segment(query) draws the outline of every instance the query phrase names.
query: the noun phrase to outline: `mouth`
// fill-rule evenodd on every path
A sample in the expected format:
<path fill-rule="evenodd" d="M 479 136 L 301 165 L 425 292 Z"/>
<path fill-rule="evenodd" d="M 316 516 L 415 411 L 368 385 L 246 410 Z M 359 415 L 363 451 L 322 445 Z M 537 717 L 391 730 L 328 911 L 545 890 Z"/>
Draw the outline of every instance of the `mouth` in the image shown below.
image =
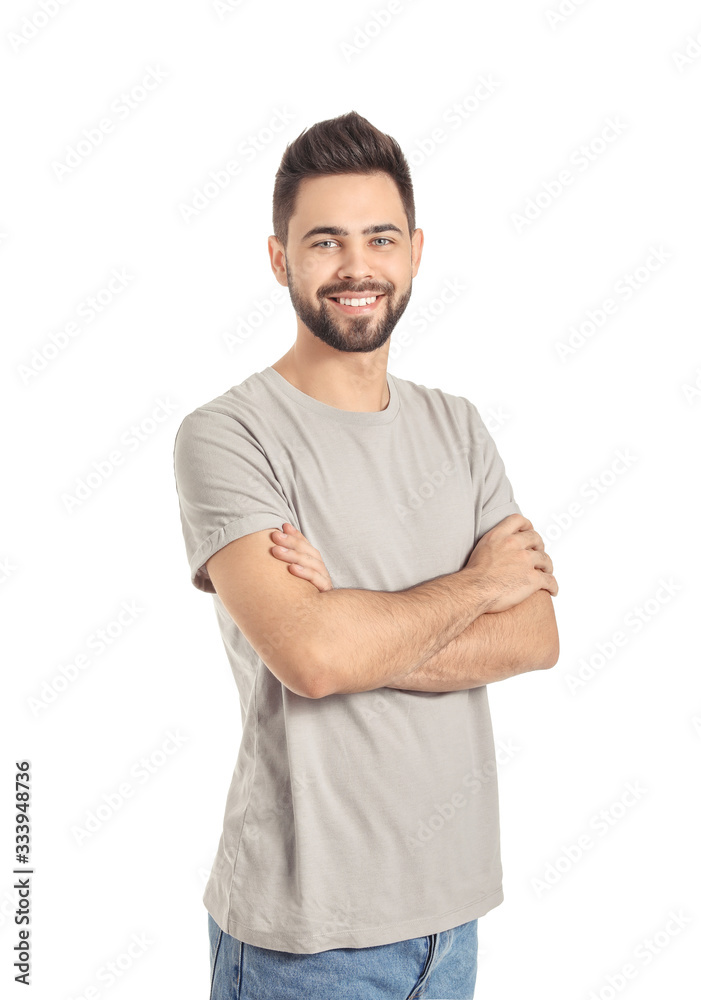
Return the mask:
<path fill-rule="evenodd" d="M 337 309 L 349 315 L 358 315 L 372 312 L 377 308 L 384 297 L 384 293 L 376 293 L 364 295 L 350 294 L 332 297 L 328 297 Z M 351 306 L 351 302 L 362 303 Z"/>

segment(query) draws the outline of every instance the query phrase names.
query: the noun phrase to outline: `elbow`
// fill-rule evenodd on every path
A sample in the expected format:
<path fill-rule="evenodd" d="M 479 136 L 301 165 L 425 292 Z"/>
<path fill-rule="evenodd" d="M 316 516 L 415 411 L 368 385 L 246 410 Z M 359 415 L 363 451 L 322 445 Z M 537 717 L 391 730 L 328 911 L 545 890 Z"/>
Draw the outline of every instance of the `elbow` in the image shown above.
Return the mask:
<path fill-rule="evenodd" d="M 292 652 L 292 659 L 294 663 L 294 672 L 297 683 L 297 694 L 310 699 L 320 699 L 334 692 L 328 670 L 329 658 L 321 636 L 320 627 L 318 598 L 324 595 L 315 592 L 314 598 L 305 606 L 304 613 L 299 615 L 296 622 L 296 635 L 298 640 L 294 645 Z"/>
<path fill-rule="evenodd" d="M 309 620 L 305 629 L 299 633 L 305 637 L 293 653 L 294 671 L 298 686 L 298 692 L 304 697 L 315 699 L 322 698 L 337 692 L 336 679 L 329 665 L 335 661 L 333 646 L 330 646 L 326 636 L 322 636 L 315 620 Z"/>
<path fill-rule="evenodd" d="M 554 638 L 542 652 L 538 666 L 539 669 L 550 669 L 556 665 L 559 659 L 559 639 L 556 632 Z"/>
<path fill-rule="evenodd" d="M 308 679 L 305 687 L 303 696 L 312 699 L 317 699 L 325 697 L 334 692 L 320 679 L 316 678 Z"/>
<path fill-rule="evenodd" d="M 302 685 L 305 697 L 316 699 L 325 697 L 330 694 L 336 693 L 327 665 L 328 661 L 308 651 L 302 675 Z"/>
<path fill-rule="evenodd" d="M 318 660 L 308 647 L 304 647 L 294 650 L 288 647 L 282 657 L 271 656 L 264 662 L 281 683 L 291 691 L 301 697 L 312 699 L 318 699 L 332 693 L 325 670 L 321 668 Z"/>
<path fill-rule="evenodd" d="M 551 595 L 544 591 L 539 591 L 539 595 L 544 593 L 547 606 L 547 616 L 539 631 L 538 652 L 536 669 L 550 669 L 556 665 L 559 659 L 560 652 L 559 643 L 559 634 L 554 612 Z"/>
<path fill-rule="evenodd" d="M 335 693 L 328 665 L 333 660 L 333 656 L 328 655 L 327 644 L 321 640 L 315 602 L 311 602 L 304 607 L 297 609 L 294 619 L 278 629 L 274 637 L 269 636 L 263 650 L 258 651 L 265 663 L 285 687 L 301 697 L 316 699 Z"/>
<path fill-rule="evenodd" d="M 304 613 L 304 608 L 297 607 L 294 613 L 259 637 L 258 643 L 251 637 L 249 641 L 266 667 L 283 686 L 296 695 L 307 698 L 319 698 L 329 693 L 326 684 L 325 671 L 320 668 L 321 659 L 318 655 L 318 643 L 316 639 L 316 622 Z"/>
<path fill-rule="evenodd" d="M 317 699 L 325 697 L 330 694 L 334 693 L 324 674 L 318 671 L 310 671 L 308 668 L 303 675 L 297 680 L 295 693 L 303 697 L 310 699 Z"/>

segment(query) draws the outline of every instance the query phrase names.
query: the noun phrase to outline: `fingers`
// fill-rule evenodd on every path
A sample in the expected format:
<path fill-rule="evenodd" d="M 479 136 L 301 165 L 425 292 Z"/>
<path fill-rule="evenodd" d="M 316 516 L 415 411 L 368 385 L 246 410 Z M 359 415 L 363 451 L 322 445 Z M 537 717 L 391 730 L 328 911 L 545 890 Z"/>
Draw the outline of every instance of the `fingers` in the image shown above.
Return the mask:
<path fill-rule="evenodd" d="M 524 526 L 520 531 L 524 539 L 528 543 L 526 547 L 533 550 L 538 554 L 534 562 L 534 568 L 541 570 L 549 577 L 548 588 L 553 597 L 558 593 L 558 585 L 553 575 L 553 564 L 549 555 L 545 552 L 543 539 L 535 530 Z"/>
<path fill-rule="evenodd" d="M 280 559 L 294 564 L 318 571 L 326 570 L 321 559 L 316 557 L 309 553 L 293 548 L 288 548 L 278 545 L 274 545 L 272 551 L 275 556 Z"/>
<path fill-rule="evenodd" d="M 511 533 L 515 531 L 521 531 L 528 530 L 533 528 L 532 522 L 523 515 L 518 513 L 514 513 L 509 515 L 495 526 L 500 532 L 507 533 Z"/>
<path fill-rule="evenodd" d="M 333 585 L 325 565 L 320 554 L 296 528 L 286 522 L 282 525 L 285 531 L 274 530 L 271 534 L 272 540 L 276 542 L 271 551 L 276 558 L 288 562 L 290 571 L 295 575 L 308 580 L 320 591 L 333 590 Z"/>
<path fill-rule="evenodd" d="M 333 586 L 330 579 L 326 573 L 318 570 L 310 566 L 305 566 L 298 563 L 288 563 L 288 569 L 294 575 L 307 580 L 321 592 L 332 590 Z"/>
<path fill-rule="evenodd" d="M 294 553 L 295 561 L 305 560 L 306 561 L 310 560 L 319 562 L 323 564 L 320 554 L 299 532 L 297 536 L 285 535 L 278 531 L 274 531 L 271 536 L 276 545 L 273 547 L 282 551 L 280 554 L 290 556 Z"/>
<path fill-rule="evenodd" d="M 295 528 L 286 521 L 283 525 L 285 531 L 273 530 L 271 536 L 276 543 L 281 546 L 300 553 L 308 553 L 320 560 L 321 556 L 318 550 L 314 548 L 304 536 Z"/>
<path fill-rule="evenodd" d="M 553 570 L 553 564 L 549 555 L 543 551 L 538 553 L 537 557 L 534 560 L 534 568 L 544 571 L 545 573 L 552 574 Z"/>
<path fill-rule="evenodd" d="M 288 522 L 284 522 L 281 530 L 272 530 L 271 537 L 275 543 L 271 553 L 277 558 L 288 563 L 289 571 L 293 574 L 309 581 L 320 591 L 333 590 L 333 585 L 320 553 L 309 542 L 300 531 Z M 543 588 L 547 590 L 554 596 L 558 593 L 558 585 L 553 575 L 553 564 L 549 555 L 545 552 L 543 539 L 532 527 L 531 522 L 519 515 L 510 515 L 515 519 L 520 519 L 523 523 L 519 531 L 524 547 L 534 551 L 533 567 L 541 571 L 546 578 Z"/>
<path fill-rule="evenodd" d="M 544 549 L 544 543 L 540 534 L 533 529 L 525 529 L 525 528 L 519 531 L 519 536 L 525 545 L 525 547 L 543 551 Z"/>
<path fill-rule="evenodd" d="M 331 581 L 325 566 L 322 561 L 304 553 L 293 549 L 285 549 L 277 544 L 271 551 L 275 557 L 288 563 L 289 570 L 295 575 L 308 580 L 320 591 L 333 589 Z"/>

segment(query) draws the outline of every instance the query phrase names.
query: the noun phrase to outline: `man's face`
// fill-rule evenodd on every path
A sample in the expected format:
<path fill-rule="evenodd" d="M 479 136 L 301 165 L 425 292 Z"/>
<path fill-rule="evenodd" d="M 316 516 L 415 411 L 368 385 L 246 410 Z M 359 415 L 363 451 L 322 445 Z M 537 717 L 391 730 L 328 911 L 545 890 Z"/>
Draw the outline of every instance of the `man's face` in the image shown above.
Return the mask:
<path fill-rule="evenodd" d="M 395 182 L 386 173 L 329 175 L 304 179 L 298 189 L 295 211 L 290 220 L 285 263 L 291 301 L 298 318 L 313 335 L 331 347 L 344 352 L 373 352 L 386 343 L 409 301 L 413 276 L 419 267 L 421 234 L 418 229 L 414 242 L 414 262 L 407 220 Z M 342 304 L 339 299 L 366 299 L 374 296 L 375 302 L 357 306 Z"/>

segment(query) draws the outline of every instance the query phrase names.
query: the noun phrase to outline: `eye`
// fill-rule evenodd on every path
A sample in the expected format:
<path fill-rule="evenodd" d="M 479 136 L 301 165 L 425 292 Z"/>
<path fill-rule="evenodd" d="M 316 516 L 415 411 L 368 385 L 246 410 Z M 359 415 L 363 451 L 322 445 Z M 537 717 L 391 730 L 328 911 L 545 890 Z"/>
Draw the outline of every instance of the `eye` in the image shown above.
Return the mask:
<path fill-rule="evenodd" d="M 318 247 L 325 247 L 331 244 L 337 243 L 337 240 L 328 239 L 327 240 L 316 242 L 318 243 L 312 244 L 313 248 Z M 380 245 L 384 246 L 395 243 L 390 238 L 384 237 L 378 237 L 373 240 L 374 243 L 377 243 L 379 239 L 385 242 Z"/>

